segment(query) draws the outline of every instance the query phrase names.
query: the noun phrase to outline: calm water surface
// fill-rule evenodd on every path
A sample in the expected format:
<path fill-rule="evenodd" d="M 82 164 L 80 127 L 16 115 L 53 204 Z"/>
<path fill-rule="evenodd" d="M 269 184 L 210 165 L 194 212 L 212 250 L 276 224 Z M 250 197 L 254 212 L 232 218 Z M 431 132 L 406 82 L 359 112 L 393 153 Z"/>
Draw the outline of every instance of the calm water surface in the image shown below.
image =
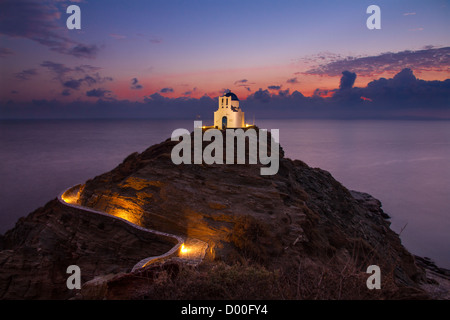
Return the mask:
<path fill-rule="evenodd" d="M 413 253 L 430 257 L 443 267 L 450 268 L 450 122 L 446 121 L 322 120 L 261 120 L 256 123 L 260 128 L 280 129 L 280 141 L 287 157 L 302 160 L 312 167 L 319 167 L 328 171 L 339 181 L 350 189 L 368 192 L 382 201 L 384 210 L 391 215 L 392 229 L 397 232 L 404 228 L 401 234 L 403 244 Z M 137 151 L 141 152 L 151 145 L 169 137 L 175 128 L 193 129 L 193 121 L 151 120 L 32 120 L 26 121 L 0 121 L 0 234 L 12 228 L 19 217 L 23 216 L 54 198 L 64 189 L 112 169 L 131 153 Z"/>

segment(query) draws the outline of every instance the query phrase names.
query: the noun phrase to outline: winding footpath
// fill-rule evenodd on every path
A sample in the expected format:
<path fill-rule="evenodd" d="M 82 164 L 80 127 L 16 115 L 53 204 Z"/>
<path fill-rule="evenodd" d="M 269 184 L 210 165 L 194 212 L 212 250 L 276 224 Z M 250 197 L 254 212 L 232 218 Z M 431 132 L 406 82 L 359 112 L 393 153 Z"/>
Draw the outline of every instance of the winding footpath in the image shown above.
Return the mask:
<path fill-rule="evenodd" d="M 65 190 L 58 196 L 58 200 L 63 205 L 87 212 L 109 217 L 110 218 L 119 220 L 139 230 L 150 233 L 175 239 L 177 243 L 167 252 L 161 255 L 157 256 L 148 257 L 141 260 L 132 268 L 131 273 L 154 262 L 173 256 L 178 255 L 181 260 L 183 260 L 184 253 L 183 252 L 187 250 L 196 252 L 196 254 L 189 254 L 184 258 L 190 264 L 196 265 L 202 261 L 205 255 L 208 246 L 206 242 L 196 239 L 187 239 L 181 236 L 171 234 L 155 230 L 144 228 L 125 219 L 100 211 L 95 210 L 88 207 L 77 204 L 71 203 L 74 198 L 74 191 L 78 194 L 80 185 L 76 185 Z M 185 249 L 184 248 L 185 243 L 193 243 L 195 248 Z M 71 199 L 71 202 L 64 199 Z"/>

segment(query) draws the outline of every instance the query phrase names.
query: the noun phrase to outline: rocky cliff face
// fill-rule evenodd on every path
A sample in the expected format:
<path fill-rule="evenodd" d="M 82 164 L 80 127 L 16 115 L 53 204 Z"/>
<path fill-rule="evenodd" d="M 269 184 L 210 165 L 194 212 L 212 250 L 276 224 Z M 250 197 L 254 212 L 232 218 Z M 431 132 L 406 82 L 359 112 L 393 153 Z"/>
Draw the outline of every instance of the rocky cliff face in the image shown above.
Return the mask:
<path fill-rule="evenodd" d="M 4 234 L 0 256 L 0 299 L 67 299 L 74 296 L 77 290 L 67 290 L 66 281 L 69 276 L 66 272 L 68 265 L 78 265 L 81 270 L 81 282 L 83 283 L 97 276 L 125 272 L 129 272 L 135 263 L 148 256 L 159 255 L 169 250 L 174 244 L 168 239 L 140 231 L 120 221 L 99 215 L 91 214 L 72 208 L 64 206 L 55 199 L 49 202 L 45 207 L 38 209 L 26 217 L 19 220 L 14 228 Z"/>
<path fill-rule="evenodd" d="M 86 182 L 82 188 L 80 204 L 123 217 L 144 227 L 203 240 L 209 244 L 206 260 L 209 266 L 219 263 L 234 264 L 253 264 L 288 275 L 299 273 L 302 268 L 318 271 L 318 282 L 322 289 L 332 292 L 327 298 L 343 298 L 341 290 L 334 295 L 336 283 L 321 281 L 325 274 L 343 275 L 351 269 L 360 277 L 370 265 L 380 265 L 383 279 L 389 280 L 389 295 L 378 294 L 373 297 L 400 297 L 410 294 L 412 287 L 416 295 L 425 294 L 417 284 L 425 279 L 423 269 L 417 266 L 413 257 L 401 244 L 399 237 L 389 227 L 388 217 L 381 208 L 381 203 L 367 194 L 348 190 L 324 170 L 310 167 L 301 161 L 284 158 L 281 151 L 279 172 L 273 176 L 260 176 L 260 165 L 173 165 L 170 154 L 175 142 L 167 140 L 140 153 L 131 154 L 115 169 Z M 66 297 L 71 295 L 59 285 L 67 278 L 64 267 L 70 264 L 83 264 L 87 271 L 83 274 L 86 281 L 96 275 L 128 271 L 136 260 L 144 256 L 167 251 L 171 245 L 162 239 L 148 239 L 124 226 L 109 222 L 102 218 L 83 215 L 52 201 L 45 207 L 34 212 L 5 234 L 3 248 L 0 254 L 0 297 L 15 298 Z M 299 298 L 298 294 L 287 298 Z"/>

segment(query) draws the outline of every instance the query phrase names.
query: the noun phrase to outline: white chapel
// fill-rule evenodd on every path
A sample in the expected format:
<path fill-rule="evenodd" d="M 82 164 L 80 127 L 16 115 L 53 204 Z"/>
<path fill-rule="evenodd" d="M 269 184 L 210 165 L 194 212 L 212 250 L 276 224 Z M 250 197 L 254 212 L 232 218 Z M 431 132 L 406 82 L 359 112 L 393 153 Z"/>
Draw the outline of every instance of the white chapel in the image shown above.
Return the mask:
<path fill-rule="evenodd" d="M 234 95 L 231 91 L 218 98 L 218 110 L 214 114 L 214 127 L 215 127 L 221 130 L 228 128 L 245 128 L 245 123 L 244 112 L 240 109 L 239 104 L 239 100 L 235 93 Z"/>

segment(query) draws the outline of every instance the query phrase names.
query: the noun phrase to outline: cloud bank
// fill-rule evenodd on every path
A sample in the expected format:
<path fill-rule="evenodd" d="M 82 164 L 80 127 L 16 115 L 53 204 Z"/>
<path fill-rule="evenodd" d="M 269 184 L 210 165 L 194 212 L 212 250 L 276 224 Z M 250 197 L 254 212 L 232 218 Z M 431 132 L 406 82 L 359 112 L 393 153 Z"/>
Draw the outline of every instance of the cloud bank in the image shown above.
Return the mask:
<path fill-rule="evenodd" d="M 133 78 L 131 81 L 131 87 L 129 87 L 133 90 L 138 90 L 143 89 L 143 86 L 142 85 L 137 82 L 139 82 L 137 78 Z"/>
<path fill-rule="evenodd" d="M 416 78 L 412 70 L 406 67 L 391 78 L 380 78 L 369 83 L 364 87 L 353 87 L 358 74 L 346 70 L 342 72 L 338 88 L 331 90 L 317 90 L 313 96 L 307 98 L 300 91 L 259 89 L 248 96 L 246 100 L 241 100 L 241 106 L 246 115 L 258 118 L 317 118 L 350 119 L 356 118 L 371 119 L 375 118 L 390 119 L 450 119 L 450 79 L 443 81 L 427 81 Z M 30 103 L 17 103 L 10 101 L 0 106 L 0 118 L 26 118 L 38 114 L 40 118 L 157 118 L 190 119 L 201 118 L 206 122 L 212 119 L 213 113 L 217 108 L 217 99 L 205 95 L 199 99 L 189 97 L 169 98 L 159 94 L 171 92 L 170 88 L 163 88 L 158 92 L 145 96 L 144 102 L 133 102 L 126 100 L 117 100 L 111 91 L 100 88 L 87 90 L 86 95 L 97 101 L 77 101 L 65 104 L 55 100 L 34 100 Z M 45 63 L 60 78 L 69 76 L 73 70 L 60 64 Z M 81 78 L 62 83 L 73 91 L 80 79 L 83 85 L 89 80 Z M 69 92 L 63 91 L 63 95 Z"/>
<path fill-rule="evenodd" d="M 343 70 L 349 70 L 356 73 L 361 76 L 368 76 L 379 75 L 385 72 L 396 72 L 406 67 L 411 68 L 418 72 L 425 70 L 445 71 L 450 72 L 450 47 L 438 48 L 428 48 L 422 50 L 412 51 L 408 50 L 394 53 L 390 52 L 374 56 L 362 57 L 346 57 L 327 55 L 321 55 L 315 58 L 315 61 L 328 60 L 325 63 L 319 64 L 303 73 L 310 75 L 318 75 L 339 76 Z"/>
<path fill-rule="evenodd" d="M 64 96 L 71 96 L 71 90 L 78 90 L 84 87 L 90 87 L 108 82 L 113 81 L 113 78 L 105 76 L 101 76 L 99 72 L 98 72 L 101 68 L 87 64 L 75 66 L 76 67 L 69 67 L 64 64 L 51 61 L 44 61 L 39 65 L 51 73 L 55 80 L 59 81 L 63 90 L 61 94 Z M 16 77 L 20 77 L 25 70 L 20 73 L 16 74 Z M 29 76 L 26 73 L 25 76 Z"/>
<path fill-rule="evenodd" d="M 172 93 L 174 92 L 173 88 L 167 87 L 163 88 L 160 90 L 160 93 Z"/>

